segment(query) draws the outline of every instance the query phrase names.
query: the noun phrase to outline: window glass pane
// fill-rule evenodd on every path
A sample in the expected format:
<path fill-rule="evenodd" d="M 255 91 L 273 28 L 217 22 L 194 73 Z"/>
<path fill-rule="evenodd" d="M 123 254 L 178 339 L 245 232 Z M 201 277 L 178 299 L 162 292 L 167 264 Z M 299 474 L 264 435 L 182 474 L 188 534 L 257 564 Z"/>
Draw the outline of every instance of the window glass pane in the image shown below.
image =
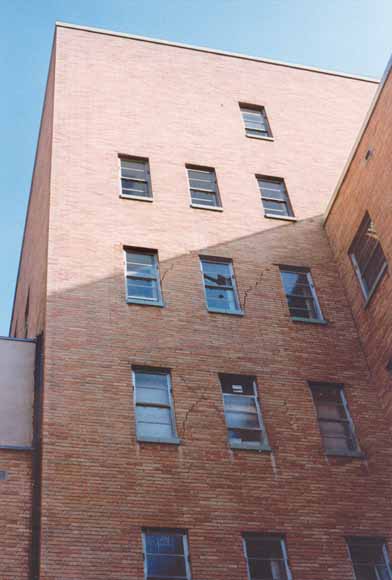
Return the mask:
<path fill-rule="evenodd" d="M 225 414 L 227 425 L 230 427 L 234 427 L 242 429 L 256 429 L 260 428 L 258 417 L 256 413 L 252 414 L 248 413 L 235 412 L 227 411 Z"/>
<path fill-rule="evenodd" d="M 286 577 L 285 567 L 284 563 L 276 560 L 255 560 L 251 559 L 249 562 L 250 575 L 252 580 L 286 580 L 287 576 Z"/>
<path fill-rule="evenodd" d="M 147 403 L 164 404 L 169 405 L 169 395 L 167 389 L 166 390 L 154 388 L 149 388 L 137 387 L 136 392 L 136 403 Z"/>
<path fill-rule="evenodd" d="M 145 300 L 158 301 L 159 298 L 157 284 L 156 280 L 143 280 L 139 279 L 127 278 L 127 292 L 128 298 L 134 298 L 141 299 Z"/>
<path fill-rule="evenodd" d="M 222 374 L 220 376 L 220 380 L 223 393 L 227 393 L 230 394 L 235 393 L 239 395 L 255 395 L 254 386 L 255 378 L 241 375 Z"/>
<path fill-rule="evenodd" d="M 285 290 L 289 294 L 297 294 L 296 289 L 299 285 L 301 286 L 306 285 L 304 286 L 309 286 L 309 282 L 308 280 L 307 273 L 303 272 L 287 271 L 282 270 L 281 273 Z"/>
<path fill-rule="evenodd" d="M 285 202 L 279 202 L 263 199 L 262 198 L 262 203 L 264 208 L 268 214 L 272 214 L 281 216 L 285 216 L 289 215 L 288 208 Z"/>
<path fill-rule="evenodd" d="M 121 179 L 122 187 L 122 193 L 126 195 L 142 195 L 146 196 L 149 195 L 149 189 L 147 183 L 139 181 L 134 181 L 126 179 Z"/>
<path fill-rule="evenodd" d="M 271 198 L 282 201 L 286 201 L 287 197 L 286 189 L 283 181 L 260 179 L 258 181 L 261 193 L 266 197 Z"/>
<path fill-rule="evenodd" d="M 378 276 L 385 263 L 385 257 L 382 249 L 380 244 L 378 244 L 363 274 L 364 279 L 369 290 L 370 291 L 375 283 Z"/>
<path fill-rule="evenodd" d="M 126 165 L 122 163 L 121 172 L 121 176 L 124 178 L 134 178 L 143 180 L 147 180 L 147 175 L 146 168 L 145 164 L 130 163 Z"/>
<path fill-rule="evenodd" d="M 256 406 L 254 397 L 245 396 L 237 395 L 231 395 L 225 394 L 224 396 L 225 408 L 229 411 L 236 411 L 243 412 L 256 413 Z"/>
<path fill-rule="evenodd" d="M 207 288 L 206 288 L 206 295 L 208 307 L 214 309 L 218 309 L 222 310 L 233 311 L 237 310 L 237 304 L 233 289 Z"/>
<path fill-rule="evenodd" d="M 214 171 L 207 171 L 191 169 L 188 169 L 188 175 L 190 180 L 195 180 L 209 183 L 210 185 L 215 183 L 215 176 Z"/>
<path fill-rule="evenodd" d="M 168 578 L 172 579 L 174 577 L 186 578 L 186 569 L 184 556 L 173 556 L 167 555 L 155 556 L 147 555 L 147 570 L 148 578 Z"/>
<path fill-rule="evenodd" d="M 313 298 L 306 298 L 294 297 L 289 295 L 287 298 L 288 303 L 290 312 L 292 316 L 295 316 L 314 319 L 318 317 L 316 309 L 314 303 Z"/>
<path fill-rule="evenodd" d="M 171 425 L 171 416 L 170 409 L 166 408 L 154 407 L 145 407 L 138 405 L 136 408 L 137 421 L 148 423 L 161 424 L 166 424 Z"/>
<path fill-rule="evenodd" d="M 161 373 L 156 373 L 139 371 L 135 371 L 135 379 L 137 386 L 143 387 L 158 388 L 167 390 L 168 386 L 168 375 Z"/>
<path fill-rule="evenodd" d="M 207 285 L 226 286 L 232 286 L 232 271 L 229 263 L 219 262 L 203 261 L 202 263 L 205 282 Z"/>
<path fill-rule="evenodd" d="M 327 422 L 323 420 L 320 423 L 320 429 L 326 451 L 337 452 L 346 452 L 355 450 L 355 445 L 352 439 L 350 426 L 346 423 Z"/>
<path fill-rule="evenodd" d="M 143 277 L 143 276 L 152 277 L 156 277 L 156 257 L 154 254 L 127 252 L 126 256 L 127 262 L 127 274 L 132 275 Z"/>
<path fill-rule="evenodd" d="M 251 430 L 230 428 L 228 431 L 229 439 L 230 442 L 239 444 L 244 443 L 253 443 L 258 447 L 263 440 L 263 432 L 260 430 Z"/>
<path fill-rule="evenodd" d="M 215 193 L 211 193 L 203 192 L 195 190 L 191 190 L 191 197 L 192 203 L 217 207 L 219 205 L 217 199 L 217 197 Z"/>
<path fill-rule="evenodd" d="M 357 580 L 391 580 L 392 577 L 388 568 L 384 553 L 384 543 L 380 540 L 369 538 L 356 538 L 348 541 L 351 556 Z"/>
<path fill-rule="evenodd" d="M 266 129 L 265 131 L 252 129 L 246 128 L 246 133 L 247 135 L 262 136 L 270 136 L 269 132 Z"/>
<path fill-rule="evenodd" d="M 137 421 L 137 432 L 138 438 L 147 438 L 149 437 L 171 439 L 174 435 L 172 426 L 168 424 L 145 423 Z"/>
<path fill-rule="evenodd" d="M 161 554 L 184 554 L 183 542 L 183 538 L 180 534 L 168 533 L 167 534 L 158 532 L 160 533 L 149 533 L 145 535 L 146 543 L 146 548 L 148 553 Z"/>

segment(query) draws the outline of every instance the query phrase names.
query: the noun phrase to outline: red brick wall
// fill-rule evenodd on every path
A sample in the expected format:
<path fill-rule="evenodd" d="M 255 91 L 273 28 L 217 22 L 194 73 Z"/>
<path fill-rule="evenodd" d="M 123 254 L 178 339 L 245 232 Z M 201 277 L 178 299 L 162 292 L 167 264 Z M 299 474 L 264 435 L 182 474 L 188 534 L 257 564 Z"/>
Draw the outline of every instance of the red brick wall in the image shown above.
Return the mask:
<path fill-rule="evenodd" d="M 371 372 L 373 384 L 379 392 L 390 422 L 392 418 L 392 377 L 385 368 L 392 355 L 392 284 L 389 271 L 383 278 L 367 307 L 348 255 L 348 250 L 366 212 L 370 215 L 380 239 L 383 250 L 390 266 L 392 262 L 392 237 L 391 190 L 392 170 L 390 160 L 392 148 L 392 82 L 389 75 L 372 116 L 326 223 L 326 228 L 339 268 Z M 369 149 L 373 150 L 371 157 L 366 161 L 365 156 Z"/>
<path fill-rule="evenodd" d="M 216 580 L 246 578 L 241 531 L 285 532 L 294 580 L 342 580 L 352 576 L 343 535 L 357 533 L 390 535 L 390 515 L 384 499 L 389 490 L 391 464 L 388 427 L 374 389 L 369 384 L 366 362 L 320 218 L 374 92 L 375 84 L 341 77 L 60 27 L 58 32 L 48 265 L 44 422 L 42 580 L 141 580 L 143 573 L 141 526 L 188 528 L 193 578 Z M 130 370 L 132 364 L 171 367 L 179 446 L 136 443 Z M 229 450 L 217 372 L 255 374 L 272 453 Z M 307 380 L 343 381 L 365 460 L 327 459 L 323 452 Z M 126 244 L 159 250 L 165 309 L 125 304 L 122 245 Z M 245 316 L 209 314 L 205 308 L 198 253 L 232 258 Z M 278 263 L 311 267 L 322 309 L 329 323 L 324 326 L 291 323 L 278 272 Z M 118 153 L 149 157 L 154 195 L 153 204 L 119 199 Z M 254 173 L 284 177 L 298 221 L 295 225 L 263 218 Z M 215 166 L 224 210 L 220 213 L 191 209 L 184 163 Z M 265 105 L 275 138 L 274 143 L 246 138 L 237 102 Z"/>

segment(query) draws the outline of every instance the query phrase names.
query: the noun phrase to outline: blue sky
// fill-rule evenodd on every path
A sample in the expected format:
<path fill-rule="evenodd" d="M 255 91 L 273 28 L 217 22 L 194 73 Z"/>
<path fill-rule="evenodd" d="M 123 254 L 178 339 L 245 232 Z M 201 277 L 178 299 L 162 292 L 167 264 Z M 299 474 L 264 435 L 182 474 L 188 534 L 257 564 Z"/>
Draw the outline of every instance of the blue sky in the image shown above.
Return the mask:
<path fill-rule="evenodd" d="M 3 84 L 0 93 L 0 137 L 1 141 L 0 194 L 0 335 L 7 335 L 27 203 L 55 20 L 198 45 L 373 77 L 381 77 L 391 51 L 392 0 L 1 0 L 0 75 Z"/>

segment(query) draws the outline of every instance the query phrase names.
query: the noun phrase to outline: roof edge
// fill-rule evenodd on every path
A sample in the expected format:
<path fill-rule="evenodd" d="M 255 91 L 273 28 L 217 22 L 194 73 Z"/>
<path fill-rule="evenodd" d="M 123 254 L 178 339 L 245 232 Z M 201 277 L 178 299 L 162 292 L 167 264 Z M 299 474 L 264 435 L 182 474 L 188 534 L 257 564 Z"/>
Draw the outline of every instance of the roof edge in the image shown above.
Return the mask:
<path fill-rule="evenodd" d="M 187 44 L 169 41 L 161 39 L 152 38 L 139 35 L 135 35 L 113 31 L 108 29 L 97 28 L 73 24 L 60 21 L 56 21 L 55 26 L 64 28 L 73 29 L 124 38 L 185 49 L 225 56 L 264 63 L 312 72 L 356 80 L 373 83 L 379 83 L 380 81 L 374 78 L 335 71 L 314 67 L 302 65 L 271 59 L 252 56 L 244 54 Z"/>
<path fill-rule="evenodd" d="M 392 55 L 391 55 L 376 92 L 373 98 L 370 106 L 356 139 L 352 149 L 347 160 L 325 211 L 323 219 L 323 224 L 325 225 L 329 217 L 335 203 L 339 195 L 341 189 L 362 140 L 369 124 L 387 81 L 387 80 L 392 69 Z"/>

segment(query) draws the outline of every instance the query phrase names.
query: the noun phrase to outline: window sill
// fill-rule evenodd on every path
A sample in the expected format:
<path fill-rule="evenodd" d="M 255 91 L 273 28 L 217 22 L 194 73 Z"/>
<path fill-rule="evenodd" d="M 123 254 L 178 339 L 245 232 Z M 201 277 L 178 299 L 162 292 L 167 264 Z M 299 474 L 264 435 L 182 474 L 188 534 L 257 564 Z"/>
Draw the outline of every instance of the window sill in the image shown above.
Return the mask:
<path fill-rule="evenodd" d="M 337 457 L 351 459 L 366 459 L 366 455 L 362 452 L 361 451 L 353 452 L 340 452 L 342 453 L 336 452 L 330 452 L 326 451 L 325 454 L 329 457 Z"/>
<path fill-rule="evenodd" d="M 232 449 L 252 451 L 263 452 L 272 452 L 272 449 L 267 445 L 258 445 L 258 446 L 245 443 L 234 443 L 230 442 L 228 446 Z"/>
<path fill-rule="evenodd" d="M 207 308 L 208 312 L 213 313 L 230 315 L 239 316 L 244 316 L 244 312 L 241 310 L 235 311 L 221 310 L 217 309 Z"/>
<path fill-rule="evenodd" d="M 386 263 L 385 263 L 376 280 L 371 290 L 366 298 L 364 307 L 367 308 L 376 292 L 376 291 L 388 268 L 388 264 Z"/>
<path fill-rule="evenodd" d="M 137 442 L 140 443 L 158 443 L 165 444 L 180 445 L 181 443 L 181 439 L 177 437 L 167 438 L 151 437 L 147 437 L 141 438 L 137 437 Z"/>
<path fill-rule="evenodd" d="M 322 319 L 314 319 L 298 317 L 291 317 L 291 320 L 296 323 L 304 323 L 322 325 L 327 325 L 329 321 Z"/>
<path fill-rule="evenodd" d="M 246 137 L 253 139 L 264 140 L 272 142 L 274 141 L 274 138 L 270 136 L 265 136 L 259 135 L 261 136 L 256 135 L 252 135 L 245 133 Z"/>
<path fill-rule="evenodd" d="M 190 203 L 190 207 L 197 209 L 209 210 L 210 211 L 223 212 L 223 208 L 219 206 L 210 206 L 199 204 Z"/>
<path fill-rule="evenodd" d="M 154 302 L 138 300 L 133 300 L 127 299 L 125 303 L 135 305 L 150 306 L 163 308 L 164 307 L 164 303 L 160 302 Z"/>
<path fill-rule="evenodd" d="M 264 216 L 265 218 L 272 219 L 282 220 L 292 222 L 296 222 L 297 220 L 297 218 L 293 216 L 278 216 L 273 214 L 265 213 Z"/>
<path fill-rule="evenodd" d="M 123 199 L 128 199 L 140 201 L 149 202 L 153 202 L 153 197 L 141 196 L 126 195 L 120 194 L 119 197 Z"/>

